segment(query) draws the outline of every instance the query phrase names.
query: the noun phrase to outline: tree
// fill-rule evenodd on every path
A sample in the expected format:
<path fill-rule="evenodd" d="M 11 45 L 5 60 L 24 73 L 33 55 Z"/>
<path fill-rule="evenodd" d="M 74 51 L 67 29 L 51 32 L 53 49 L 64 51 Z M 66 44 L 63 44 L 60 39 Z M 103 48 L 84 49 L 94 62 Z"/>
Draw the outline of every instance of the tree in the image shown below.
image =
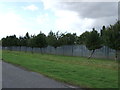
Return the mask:
<path fill-rule="evenodd" d="M 19 43 L 18 44 L 21 48 L 21 46 L 25 46 L 26 45 L 25 42 L 24 37 L 20 36 L 19 39 Z"/>
<path fill-rule="evenodd" d="M 88 32 L 90 33 L 86 35 L 85 40 L 85 44 L 87 48 L 91 51 L 92 51 L 90 56 L 88 57 L 91 58 L 96 49 L 98 49 L 102 47 L 102 43 L 101 38 L 98 32 L 93 28 L 94 29 L 90 32 Z"/>
<path fill-rule="evenodd" d="M 2 38 L 2 46 L 4 47 L 8 46 L 6 40 L 6 38 Z"/>
<path fill-rule="evenodd" d="M 120 21 L 118 21 L 113 25 L 111 25 L 104 30 L 103 35 L 105 45 L 111 48 L 116 50 L 115 59 L 116 61 L 118 57 L 117 53 L 120 49 Z"/>
<path fill-rule="evenodd" d="M 25 36 L 26 39 L 30 39 L 29 33 L 27 32 Z"/>
<path fill-rule="evenodd" d="M 24 37 L 24 40 L 25 46 L 28 46 L 28 41 L 30 38 L 28 31 Z"/>
<path fill-rule="evenodd" d="M 28 42 L 30 38 L 28 31 L 23 38 L 21 35 L 19 38 L 19 42 L 18 42 L 21 49 L 21 46 L 26 46 L 26 48 L 25 52 L 26 52 L 28 44 Z"/>
<path fill-rule="evenodd" d="M 38 34 L 38 35 L 34 37 L 34 43 L 35 47 L 37 47 L 42 48 L 47 47 L 48 43 L 47 45 L 46 35 L 43 33 L 42 33 Z M 42 53 L 42 50 L 41 51 Z"/>
<path fill-rule="evenodd" d="M 77 38 L 76 33 L 70 34 L 72 33 L 69 33 L 65 34 L 61 34 L 60 38 L 59 36 L 59 41 L 60 45 L 75 45 L 77 41 Z"/>
<path fill-rule="evenodd" d="M 21 47 L 24 46 L 28 45 L 27 44 L 26 39 L 24 37 L 20 36 L 18 40 L 18 46 L 20 46 L 20 50 L 21 52 Z M 26 52 L 26 51 L 25 50 L 25 52 Z"/>
<path fill-rule="evenodd" d="M 29 38 L 28 41 L 28 46 L 32 48 L 32 51 L 31 51 L 33 54 L 33 47 L 37 46 L 35 44 L 35 38 L 34 37 L 36 36 L 31 36 L 30 40 Z"/>
<path fill-rule="evenodd" d="M 5 37 L 7 38 L 2 38 L 2 46 L 9 46 L 7 47 L 14 46 L 18 46 L 18 37 L 17 39 L 16 35 L 13 35 L 9 36 Z"/>
<path fill-rule="evenodd" d="M 47 37 L 47 41 L 48 45 L 53 46 L 55 48 L 57 48 L 59 46 L 58 43 L 57 37 L 56 34 L 51 31 L 50 31 Z"/>
<path fill-rule="evenodd" d="M 89 34 L 89 32 L 87 31 L 85 32 L 78 37 L 77 44 L 81 44 L 85 45 L 85 41 L 87 37 Z"/>
<path fill-rule="evenodd" d="M 2 46 L 2 40 L 0 40 L 0 46 Z"/>

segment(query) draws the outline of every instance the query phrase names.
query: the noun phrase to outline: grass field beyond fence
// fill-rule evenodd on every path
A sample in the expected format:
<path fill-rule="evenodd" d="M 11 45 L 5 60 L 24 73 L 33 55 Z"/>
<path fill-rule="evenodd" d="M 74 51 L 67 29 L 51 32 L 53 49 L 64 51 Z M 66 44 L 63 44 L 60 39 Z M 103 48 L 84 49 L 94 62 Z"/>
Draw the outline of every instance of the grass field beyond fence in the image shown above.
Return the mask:
<path fill-rule="evenodd" d="M 74 85 L 79 86 L 85 88 L 83 87 L 94 88 L 118 88 L 118 63 L 112 60 L 90 59 L 88 60 L 87 58 L 79 57 L 64 56 L 54 55 L 41 54 L 33 53 L 35 54 L 22 52 L 8 51 L 3 51 L 3 57 L 2 57 L 4 61 L 21 66 L 29 70 L 31 70 L 42 74 L 60 81 L 68 83 Z"/>

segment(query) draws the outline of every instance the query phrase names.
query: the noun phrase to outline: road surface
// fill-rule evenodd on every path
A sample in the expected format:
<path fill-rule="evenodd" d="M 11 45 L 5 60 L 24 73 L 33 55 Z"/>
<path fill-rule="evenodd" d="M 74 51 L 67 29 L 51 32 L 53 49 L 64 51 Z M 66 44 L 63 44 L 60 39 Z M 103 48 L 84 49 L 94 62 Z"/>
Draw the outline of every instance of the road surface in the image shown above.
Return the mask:
<path fill-rule="evenodd" d="M 2 63 L 2 88 L 75 88 L 75 87 L 62 83 L 59 82 L 51 79 L 35 72 L 28 71 L 23 69 L 19 67 L 17 67 L 13 65 L 3 62 Z"/>

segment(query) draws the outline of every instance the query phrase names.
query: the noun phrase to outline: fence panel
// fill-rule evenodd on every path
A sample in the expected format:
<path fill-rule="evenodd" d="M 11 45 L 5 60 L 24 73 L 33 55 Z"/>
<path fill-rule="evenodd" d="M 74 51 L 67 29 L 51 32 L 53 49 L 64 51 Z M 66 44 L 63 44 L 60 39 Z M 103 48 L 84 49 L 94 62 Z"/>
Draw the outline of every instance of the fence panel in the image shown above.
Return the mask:
<path fill-rule="evenodd" d="M 74 56 L 78 56 L 87 57 L 91 54 L 91 50 L 90 52 L 86 47 L 87 46 L 81 45 L 64 45 L 66 46 L 57 47 L 56 49 L 53 47 L 49 46 L 45 48 L 34 48 L 22 46 L 20 47 L 21 46 L 15 47 L 16 46 L 8 47 L 2 47 L 3 50 L 7 50 L 20 51 L 28 52 L 41 53 L 52 54 L 61 55 Z M 115 50 L 109 48 L 105 46 L 102 47 L 102 48 L 95 50 L 95 52 L 92 57 L 95 58 L 101 58 L 110 59 L 114 59 L 115 55 Z M 118 55 L 120 54 L 119 52 Z"/>

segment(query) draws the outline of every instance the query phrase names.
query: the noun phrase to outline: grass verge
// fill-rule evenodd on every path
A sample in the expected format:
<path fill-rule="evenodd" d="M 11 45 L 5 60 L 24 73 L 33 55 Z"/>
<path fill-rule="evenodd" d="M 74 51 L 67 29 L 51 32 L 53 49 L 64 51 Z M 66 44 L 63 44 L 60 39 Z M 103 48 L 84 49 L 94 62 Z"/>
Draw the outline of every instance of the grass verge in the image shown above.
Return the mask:
<path fill-rule="evenodd" d="M 54 55 L 43 54 L 33 53 L 35 54 L 22 52 L 10 51 L 3 51 L 2 56 L 3 60 L 7 62 L 21 66 L 29 70 L 40 73 L 47 76 L 60 81 L 70 84 L 79 86 L 84 88 L 118 88 L 118 62 L 112 61 L 113 60 L 90 59 L 88 60 L 87 58 L 79 57 L 66 56 Z"/>

